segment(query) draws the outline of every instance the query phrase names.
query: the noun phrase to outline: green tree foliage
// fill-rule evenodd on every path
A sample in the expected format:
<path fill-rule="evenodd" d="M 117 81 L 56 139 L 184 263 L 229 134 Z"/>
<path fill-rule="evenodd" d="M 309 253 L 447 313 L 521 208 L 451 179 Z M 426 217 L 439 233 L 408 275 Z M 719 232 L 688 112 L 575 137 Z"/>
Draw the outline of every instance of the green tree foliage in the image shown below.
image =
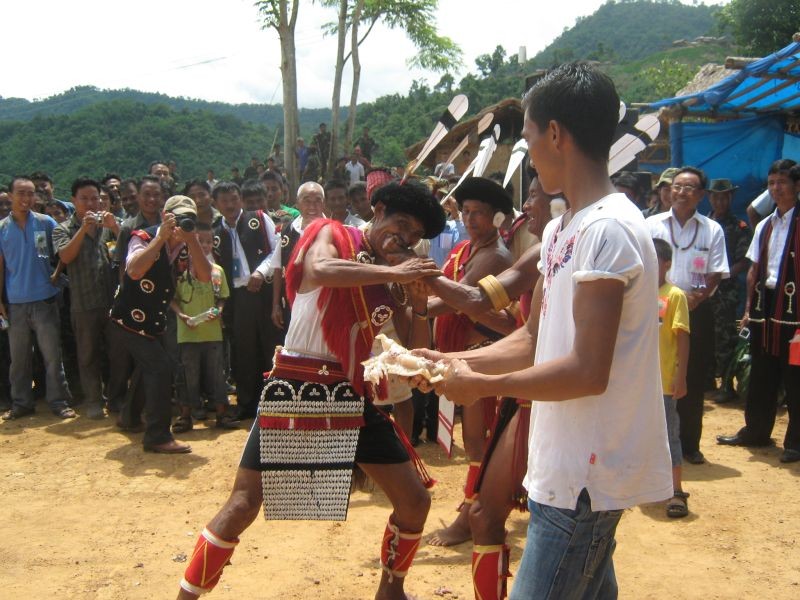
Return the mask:
<path fill-rule="evenodd" d="M 673 96 L 693 78 L 695 70 L 688 65 L 672 59 L 665 58 L 655 67 L 650 67 L 642 71 L 641 75 L 655 94 L 655 98 L 663 98 Z"/>
<path fill-rule="evenodd" d="M 165 105 L 147 105 L 126 100 L 99 103 L 79 110 L 70 115 L 38 116 L 26 122 L 0 122 L 0 149 L 1 181 L 12 175 L 43 168 L 53 176 L 58 193 L 64 198 L 72 181 L 79 175 L 101 176 L 106 172 L 116 172 L 125 177 L 143 175 L 152 159 L 176 160 L 182 180 L 205 176 L 207 168 L 212 167 L 220 177 L 227 177 L 233 164 L 243 169 L 247 164 L 251 155 L 266 157 L 273 132 L 264 126 L 247 123 L 231 115 L 219 115 L 206 111 L 174 110 Z"/>
<path fill-rule="evenodd" d="M 715 26 L 714 14 L 719 11 L 718 7 L 701 5 L 687 6 L 676 0 L 609 0 L 590 16 L 579 18 L 574 27 L 567 30 L 534 58 L 537 67 L 546 67 L 563 62 L 579 59 L 630 61 L 644 58 L 650 54 L 669 48 L 675 39 L 691 39 L 709 34 Z M 766 4 L 777 0 L 761 0 Z M 784 3 L 793 0 L 779 0 Z"/>
<path fill-rule="evenodd" d="M 724 31 L 730 31 L 738 45 L 751 56 L 767 56 L 791 43 L 793 34 L 800 30 L 800 3 L 796 0 L 731 0 L 717 15 L 719 23 Z"/>

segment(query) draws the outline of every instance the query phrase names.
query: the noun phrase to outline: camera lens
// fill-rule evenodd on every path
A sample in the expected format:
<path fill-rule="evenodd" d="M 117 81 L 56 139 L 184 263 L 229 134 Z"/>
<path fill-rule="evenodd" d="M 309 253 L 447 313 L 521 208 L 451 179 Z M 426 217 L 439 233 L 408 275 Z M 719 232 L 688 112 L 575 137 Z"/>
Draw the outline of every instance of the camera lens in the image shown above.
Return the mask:
<path fill-rule="evenodd" d="M 187 232 L 191 232 L 195 231 L 196 227 L 195 221 L 190 218 L 184 218 L 179 221 L 179 226 L 183 231 Z"/>

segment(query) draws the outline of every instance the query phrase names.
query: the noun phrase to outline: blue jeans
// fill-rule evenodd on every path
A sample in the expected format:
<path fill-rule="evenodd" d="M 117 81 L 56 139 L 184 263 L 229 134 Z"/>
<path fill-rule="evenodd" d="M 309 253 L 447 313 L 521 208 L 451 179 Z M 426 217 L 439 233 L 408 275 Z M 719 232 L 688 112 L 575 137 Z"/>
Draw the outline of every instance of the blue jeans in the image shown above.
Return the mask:
<path fill-rule="evenodd" d="M 622 514 L 622 510 L 591 512 L 589 494 L 585 488 L 580 495 L 575 510 L 559 509 L 529 500 L 530 519 L 525 549 L 509 600 L 570 600 L 617 599 L 617 587 L 612 558 L 615 547 L 615 531 Z"/>
<path fill-rule="evenodd" d="M 9 314 L 9 327 L 8 331 L 11 360 L 9 376 L 11 384 L 11 398 L 14 406 L 30 409 L 35 407 L 32 386 L 33 335 L 35 335 L 44 363 L 46 375 L 46 397 L 51 409 L 57 412 L 68 406 L 67 400 L 70 396 L 62 362 L 59 309 L 54 297 L 44 301 L 10 304 L 8 308 Z"/>

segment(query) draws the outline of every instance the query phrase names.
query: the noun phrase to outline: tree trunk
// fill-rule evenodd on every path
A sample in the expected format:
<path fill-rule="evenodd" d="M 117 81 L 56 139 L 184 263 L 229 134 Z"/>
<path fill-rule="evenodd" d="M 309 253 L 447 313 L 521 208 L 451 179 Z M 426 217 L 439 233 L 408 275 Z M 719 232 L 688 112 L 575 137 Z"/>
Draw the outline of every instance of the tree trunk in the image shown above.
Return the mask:
<path fill-rule="evenodd" d="M 299 0 L 292 0 L 291 15 L 288 14 L 288 0 L 280 0 L 279 8 L 280 16 L 277 28 L 279 36 L 281 49 L 281 68 L 283 95 L 284 133 L 284 163 L 289 183 L 289 188 L 293 193 L 298 188 L 299 174 L 297 170 L 297 159 L 295 153 L 296 141 L 299 134 L 297 92 L 295 32 Z"/>
<path fill-rule="evenodd" d="M 353 140 L 355 125 L 356 111 L 361 69 L 359 54 L 359 47 L 358 30 L 365 0 L 357 0 L 353 15 L 351 27 L 351 58 L 353 74 L 350 101 L 347 121 L 345 147 L 349 154 L 353 146 Z"/>
<path fill-rule="evenodd" d="M 345 64 L 344 59 L 344 52 L 346 36 L 346 21 L 348 5 L 348 0 L 340 0 L 337 31 L 337 51 L 332 98 L 331 125 L 331 140 L 327 168 L 323 167 L 326 177 L 330 178 L 332 170 L 335 165 L 339 155 L 338 151 L 339 121 L 340 113 L 342 76 Z"/>

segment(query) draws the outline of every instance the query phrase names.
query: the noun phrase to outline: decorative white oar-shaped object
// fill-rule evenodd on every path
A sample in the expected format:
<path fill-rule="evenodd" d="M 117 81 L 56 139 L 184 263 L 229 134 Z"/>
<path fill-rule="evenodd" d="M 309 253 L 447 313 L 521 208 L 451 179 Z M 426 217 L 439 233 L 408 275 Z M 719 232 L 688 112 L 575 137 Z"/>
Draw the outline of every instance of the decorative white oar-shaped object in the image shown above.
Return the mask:
<path fill-rule="evenodd" d="M 489 161 L 497 146 L 497 143 L 500 137 L 500 124 L 495 124 L 492 134 L 482 140 L 479 147 L 479 151 L 469 166 L 458 181 L 441 202 L 442 206 L 448 200 L 465 179 L 471 175 L 477 177 L 481 177 Z"/>
<path fill-rule="evenodd" d="M 488 166 L 490 160 L 497 147 L 499 141 L 501 129 L 499 124 L 496 124 L 493 129 L 491 135 L 486 138 L 481 142 L 478 154 L 476 157 L 475 165 L 473 171 L 473 176 L 477 177 L 481 177 Z"/>
<path fill-rule="evenodd" d="M 464 115 L 468 108 L 468 97 L 462 93 L 453 98 L 445 111 L 440 117 L 433 131 L 425 143 L 415 159 L 408 163 L 403 180 L 407 179 L 417 168 L 446 135 L 450 130 Z"/>
<path fill-rule="evenodd" d="M 527 143 L 525 139 L 520 139 L 514 146 L 512 149 L 503 183 L 505 189 L 514 173 L 527 155 L 528 147 Z"/>
<path fill-rule="evenodd" d="M 632 130 L 624 135 L 612 145 L 609 153 L 608 172 L 611 176 L 629 163 L 657 137 L 660 130 L 660 123 L 656 115 L 645 115 L 639 119 Z"/>
<path fill-rule="evenodd" d="M 471 133 L 467 133 L 450 154 L 444 164 L 452 164 L 455 159 L 461 154 L 468 144 Z M 478 136 L 484 132 L 491 124 L 494 117 L 493 113 L 486 113 L 479 121 L 475 132 Z"/>

